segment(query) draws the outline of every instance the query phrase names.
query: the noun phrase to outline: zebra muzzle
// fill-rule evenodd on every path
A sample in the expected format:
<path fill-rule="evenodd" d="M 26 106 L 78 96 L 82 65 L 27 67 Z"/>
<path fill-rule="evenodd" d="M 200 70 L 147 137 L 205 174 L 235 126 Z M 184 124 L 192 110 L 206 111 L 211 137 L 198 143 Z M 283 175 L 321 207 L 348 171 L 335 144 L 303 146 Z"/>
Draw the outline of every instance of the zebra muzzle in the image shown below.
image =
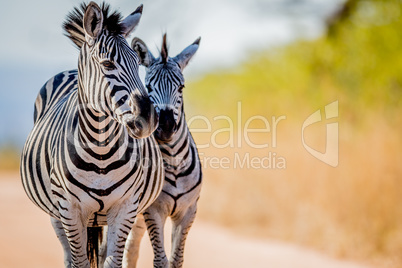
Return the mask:
<path fill-rule="evenodd" d="M 123 123 L 126 127 L 130 136 L 137 139 L 141 138 L 145 138 L 151 135 L 155 129 L 155 127 L 153 127 L 154 123 L 140 116 L 129 115 L 128 115 L 123 116 Z"/>
<path fill-rule="evenodd" d="M 170 141 L 173 135 L 177 130 L 177 125 L 174 118 L 173 110 L 170 109 L 166 110 L 164 109 L 160 111 L 159 120 L 159 125 L 155 133 L 156 134 L 156 138 L 161 141 Z"/>

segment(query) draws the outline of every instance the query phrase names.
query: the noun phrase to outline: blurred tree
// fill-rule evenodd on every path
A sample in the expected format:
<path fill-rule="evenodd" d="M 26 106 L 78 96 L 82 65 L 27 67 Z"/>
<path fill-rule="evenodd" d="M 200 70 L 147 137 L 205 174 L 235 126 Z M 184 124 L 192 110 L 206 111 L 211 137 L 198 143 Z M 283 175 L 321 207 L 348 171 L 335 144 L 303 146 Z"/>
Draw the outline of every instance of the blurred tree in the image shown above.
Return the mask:
<path fill-rule="evenodd" d="M 345 112 L 354 122 L 368 111 L 396 113 L 402 108 L 402 55 L 400 51 L 402 44 L 402 36 L 399 31 L 402 27 L 402 0 L 350 0 L 345 2 L 341 9 L 329 19 L 328 34 L 316 40 L 310 41 L 302 40 L 283 47 L 257 52 L 249 57 L 249 60 L 236 68 L 208 75 L 199 81 L 193 82 L 194 90 L 188 91 L 186 98 L 198 100 L 192 104 L 192 112 L 208 111 L 212 114 L 235 114 L 235 103 L 241 100 L 245 106 L 244 112 L 252 114 L 266 114 L 268 106 L 270 114 L 284 111 L 288 114 L 335 99 L 341 100 Z M 222 100 L 219 106 L 213 100 Z"/>
<path fill-rule="evenodd" d="M 344 4 L 340 5 L 340 6 L 332 15 L 328 17 L 326 22 L 327 28 L 327 33 L 329 37 L 335 36 L 338 28 L 344 21 L 350 18 L 350 17 L 355 11 L 357 7 L 359 2 L 361 2 L 361 0 L 347 0 Z"/>

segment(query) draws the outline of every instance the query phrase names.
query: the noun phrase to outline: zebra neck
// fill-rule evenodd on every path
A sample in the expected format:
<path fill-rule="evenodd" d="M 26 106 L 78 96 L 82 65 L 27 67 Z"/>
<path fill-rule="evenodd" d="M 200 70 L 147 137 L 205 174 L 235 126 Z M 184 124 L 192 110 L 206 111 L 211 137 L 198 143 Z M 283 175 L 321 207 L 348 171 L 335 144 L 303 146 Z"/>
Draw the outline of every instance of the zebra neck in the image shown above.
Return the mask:
<path fill-rule="evenodd" d="M 165 166 L 177 170 L 182 170 L 186 168 L 192 160 L 191 159 L 192 156 L 191 151 L 191 137 L 183 112 L 183 114 L 180 120 L 178 129 L 169 142 L 158 142 L 161 151 Z"/>
<path fill-rule="evenodd" d="M 75 138 L 79 143 L 80 147 L 90 151 L 94 154 L 101 155 L 110 154 L 113 148 L 117 149 L 117 148 L 128 144 L 128 135 L 126 130 L 119 123 L 112 119 L 112 117 L 105 115 L 96 111 L 87 105 L 82 103 L 79 105 L 78 116 L 78 126 L 75 132 Z"/>

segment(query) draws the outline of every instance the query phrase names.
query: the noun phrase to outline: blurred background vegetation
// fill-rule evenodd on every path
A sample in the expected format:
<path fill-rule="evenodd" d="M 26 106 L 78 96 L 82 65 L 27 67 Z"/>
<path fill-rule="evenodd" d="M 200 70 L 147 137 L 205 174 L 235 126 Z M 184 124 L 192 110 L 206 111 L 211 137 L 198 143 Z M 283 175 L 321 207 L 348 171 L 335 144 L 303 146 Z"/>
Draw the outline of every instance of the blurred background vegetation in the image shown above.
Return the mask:
<path fill-rule="evenodd" d="M 0 171 L 3 172 L 17 172 L 19 169 L 20 152 L 19 147 L 11 143 L 6 143 L 0 146 Z"/>
<path fill-rule="evenodd" d="M 284 110 L 288 113 L 320 104 L 329 99 L 338 98 L 343 109 L 347 109 L 348 116 L 359 117 L 369 110 L 376 111 L 382 113 L 393 112 L 401 106 L 402 78 L 400 72 L 402 65 L 402 54 L 398 52 L 402 46 L 402 40 L 400 32 L 402 24 L 400 1 L 347 1 L 341 9 L 329 19 L 327 23 L 328 27 L 327 34 L 318 40 L 310 41 L 299 41 L 287 46 L 255 53 L 250 56 L 248 61 L 230 70 L 218 70 L 191 84 L 191 89 L 187 93 L 188 101 L 198 97 L 196 102 L 192 102 L 195 111 L 228 111 L 224 105 L 215 106 L 217 98 L 225 104 L 243 100 L 253 106 L 252 113 L 276 112 Z"/>
<path fill-rule="evenodd" d="M 286 46 L 253 53 L 246 62 L 231 69 L 216 70 L 197 80 L 187 83 L 186 94 L 187 115 L 205 115 L 214 123 L 214 129 L 228 125 L 223 121 L 214 121 L 213 117 L 224 114 L 236 120 L 238 100 L 242 102 L 242 112 L 244 119 L 253 115 L 262 115 L 266 117 L 286 115 L 286 120 L 278 125 L 278 146 L 267 150 L 286 157 L 287 170 L 263 169 L 205 169 L 205 182 L 199 210 L 200 218 L 228 226 L 243 234 L 287 240 L 316 248 L 338 257 L 349 258 L 371 263 L 378 267 L 402 267 L 402 164 L 401 160 L 402 112 L 402 2 L 398 0 L 378 1 L 347 1 L 327 22 L 327 34 L 316 40 L 300 40 Z M 325 165 L 306 153 L 301 144 L 301 125 L 310 114 L 335 100 L 339 100 L 339 167 L 333 168 Z M 243 155 L 247 152 L 254 156 L 265 156 L 267 151 L 249 148 L 243 143 L 243 147 L 222 149 L 210 148 L 200 150 L 202 156 L 232 157 L 236 154 Z M 310 144 L 325 150 L 325 124 L 311 132 Z M 267 134 L 254 134 L 254 142 L 260 144 L 271 139 Z M 204 133 L 195 133 L 196 141 L 204 143 L 210 138 Z M 223 142 L 228 140 L 225 134 L 219 134 Z"/>
<path fill-rule="evenodd" d="M 209 148 L 199 150 L 202 156 L 232 157 L 236 154 L 249 153 L 253 156 L 262 157 L 270 151 L 286 158 L 286 170 L 266 169 L 205 169 L 203 192 L 200 201 L 199 218 L 226 226 L 242 234 L 290 241 L 309 246 L 338 257 L 354 259 L 371 263 L 378 267 L 402 267 L 402 167 L 401 163 L 402 111 L 402 2 L 398 0 L 351 0 L 345 2 L 339 11 L 327 20 L 327 34 L 316 40 L 301 40 L 285 46 L 251 53 L 246 62 L 229 69 L 212 70 L 209 74 L 187 82 L 185 94 L 187 118 L 197 115 L 204 115 L 212 120 L 214 130 L 226 125 L 224 121 L 213 121 L 214 116 L 226 115 L 236 120 L 237 104 L 241 100 L 243 118 L 261 114 L 266 117 L 285 115 L 287 120 L 280 123 L 278 131 L 278 146 L 263 150 L 245 146 L 221 149 Z M 339 100 L 339 167 L 333 168 L 320 162 L 305 151 L 301 143 L 301 125 L 310 114 L 335 100 Z M 6 145 L 0 151 L 0 170 L 5 171 L 18 171 L 19 153 L 13 146 Z M 310 143 L 323 149 L 325 129 L 324 125 L 309 133 Z M 254 143 L 270 142 L 270 137 L 263 134 L 253 134 Z M 198 143 L 211 140 L 207 133 L 195 133 L 194 137 Z M 219 138 L 226 141 L 224 132 Z"/>

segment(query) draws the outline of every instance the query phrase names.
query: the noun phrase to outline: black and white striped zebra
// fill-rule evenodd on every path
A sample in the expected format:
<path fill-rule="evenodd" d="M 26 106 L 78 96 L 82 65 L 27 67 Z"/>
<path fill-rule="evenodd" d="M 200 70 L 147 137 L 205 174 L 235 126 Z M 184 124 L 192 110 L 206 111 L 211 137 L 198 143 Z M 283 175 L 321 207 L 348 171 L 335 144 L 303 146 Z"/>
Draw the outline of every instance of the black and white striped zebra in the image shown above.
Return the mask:
<path fill-rule="evenodd" d="M 107 240 L 107 252 L 104 267 L 121 267 L 126 239 L 138 213 L 142 211 L 156 199 L 162 189 L 164 174 L 162 158 L 157 144 L 152 134 L 158 123 L 158 117 L 146 91 L 138 76 L 139 58 L 125 40 L 139 22 L 142 12 L 142 5 L 122 21 L 120 13 L 109 13 L 109 6 L 103 3 L 101 7 L 92 2 L 87 5 L 83 4 L 69 15 L 64 26 L 67 35 L 77 46 L 80 50 L 78 70 L 61 73 L 48 81 L 41 90 L 35 103 L 34 126 L 26 141 L 21 158 L 21 175 L 24 188 L 29 198 L 39 207 L 51 216 L 53 226 L 64 248 L 66 267 L 91 267 L 87 255 L 87 228 L 108 225 Z"/>
<path fill-rule="evenodd" d="M 151 101 L 155 104 L 159 117 L 159 126 L 154 134 L 159 144 L 165 167 L 165 181 L 162 192 L 155 202 L 143 213 L 145 221 L 140 222 L 138 217 L 133 233 L 131 232 L 126 246 L 125 263 L 128 267 L 135 267 L 138 257 L 140 240 L 147 228 L 152 243 L 154 254 L 154 267 L 168 267 L 173 268 L 182 267 L 185 242 L 188 233 L 195 218 L 202 181 L 202 170 L 197 149 L 186 122 L 183 104 L 183 98 L 184 78 L 182 72 L 199 47 L 200 38 L 186 48 L 178 55 L 172 58 L 168 56 L 168 52 L 165 33 L 163 40 L 160 58 L 155 59 L 143 41 L 137 38 L 133 39 L 132 46 L 140 57 L 140 63 L 146 67 L 146 74 L 145 81 Z M 173 225 L 172 236 L 172 252 L 168 261 L 164 248 L 164 223 L 169 216 Z"/>

